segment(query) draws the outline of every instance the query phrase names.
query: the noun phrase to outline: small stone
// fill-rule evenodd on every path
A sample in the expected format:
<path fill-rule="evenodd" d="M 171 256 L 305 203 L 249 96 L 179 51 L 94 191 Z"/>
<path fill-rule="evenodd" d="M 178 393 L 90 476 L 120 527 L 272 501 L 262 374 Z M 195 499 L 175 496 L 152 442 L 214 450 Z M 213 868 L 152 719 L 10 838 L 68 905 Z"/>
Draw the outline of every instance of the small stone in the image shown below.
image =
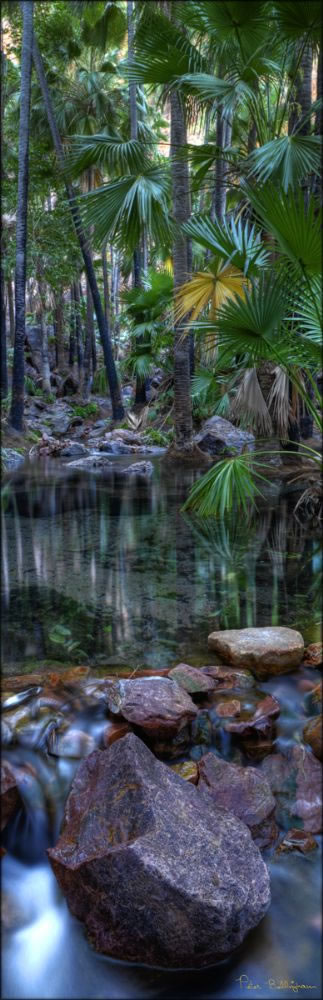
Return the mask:
<path fill-rule="evenodd" d="M 48 742 L 48 752 L 54 756 L 80 759 L 87 756 L 92 753 L 95 748 L 95 741 L 91 735 L 81 730 L 75 728 L 64 731 L 53 730 L 50 734 Z"/>
<path fill-rule="evenodd" d="M 238 700 L 233 699 L 226 701 L 219 702 L 216 706 L 216 710 L 217 714 L 221 717 L 232 717 L 240 714 L 241 704 Z"/>
<path fill-rule="evenodd" d="M 275 853 L 278 854 L 289 851 L 298 850 L 302 853 L 306 853 L 317 848 L 317 842 L 311 834 L 298 828 L 292 828 L 287 832 L 277 848 Z"/>
<path fill-rule="evenodd" d="M 313 686 L 311 690 L 306 693 L 304 699 L 304 706 L 307 714 L 311 715 L 318 715 L 322 713 L 322 681 L 320 681 L 319 684 Z"/>
<path fill-rule="evenodd" d="M 180 663 L 172 669 L 169 672 L 168 676 L 174 680 L 190 694 L 192 695 L 202 693 L 207 693 L 215 688 L 215 683 L 213 679 L 205 675 L 198 669 L 184 663 Z"/>
<path fill-rule="evenodd" d="M 139 478 L 150 478 L 153 474 L 154 468 L 151 462 L 147 461 L 148 462 L 142 461 L 143 462 L 134 463 L 126 467 L 122 468 L 118 468 L 118 476 L 125 477 L 132 476 L 136 476 Z"/>
<path fill-rule="evenodd" d="M 75 441 L 67 443 L 60 453 L 61 457 L 71 457 L 76 458 L 82 456 L 89 456 L 89 450 L 86 446 L 79 442 Z"/>
<path fill-rule="evenodd" d="M 15 814 L 21 806 L 22 802 L 15 774 L 9 763 L 4 760 L 1 763 L 1 823 L 0 828 L 2 831 L 9 821 Z"/>
<path fill-rule="evenodd" d="M 193 761 L 184 761 L 177 764 L 170 765 L 173 771 L 179 775 L 180 777 L 196 786 L 198 782 L 198 768 L 197 764 Z"/>
<path fill-rule="evenodd" d="M 278 832 L 275 820 L 275 801 L 268 782 L 254 767 L 243 767 L 225 761 L 213 753 L 208 753 L 199 760 L 199 775 L 198 792 L 205 795 L 212 796 L 218 806 L 227 809 L 242 820 L 249 828 L 253 838 L 259 847 L 265 847 L 269 845 L 276 839 Z"/>
<path fill-rule="evenodd" d="M 304 644 L 302 636 L 295 630 L 284 627 L 269 626 L 261 628 L 236 629 L 214 632 L 208 636 L 208 648 L 214 650 L 224 661 L 236 666 L 248 666 L 260 678 L 287 672 L 299 666 L 303 658 Z"/>
<path fill-rule="evenodd" d="M 322 642 L 310 643 L 305 649 L 304 654 L 303 665 L 307 667 L 318 667 L 322 666 Z"/>

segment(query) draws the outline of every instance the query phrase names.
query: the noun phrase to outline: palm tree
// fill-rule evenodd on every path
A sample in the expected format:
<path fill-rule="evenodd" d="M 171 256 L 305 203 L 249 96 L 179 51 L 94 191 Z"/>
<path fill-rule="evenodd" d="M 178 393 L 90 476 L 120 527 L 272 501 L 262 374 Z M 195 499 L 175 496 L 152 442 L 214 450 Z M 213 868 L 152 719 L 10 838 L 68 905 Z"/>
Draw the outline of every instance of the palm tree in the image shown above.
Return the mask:
<path fill-rule="evenodd" d="M 122 420 L 124 413 L 119 382 L 115 366 L 109 334 L 103 310 L 88 242 L 83 229 L 80 214 L 76 204 L 74 191 L 71 185 L 66 181 L 65 186 L 75 228 L 84 262 L 85 271 L 90 287 L 99 330 L 108 382 L 111 396 L 113 420 Z M 53 105 L 36 39 L 34 37 L 33 48 L 33 58 L 45 106 L 54 146 L 60 167 L 64 169 L 64 153 L 54 114 Z"/>
<path fill-rule="evenodd" d="M 9 422 L 15 430 L 22 431 L 23 427 L 24 399 L 24 353 L 25 331 L 25 294 L 26 272 L 27 230 L 28 181 L 29 126 L 33 33 L 33 3 L 25 0 L 22 4 L 23 24 L 21 67 L 20 113 L 19 130 L 18 177 L 18 188 L 16 222 L 16 260 L 15 283 L 15 338 L 12 383 L 12 396 Z"/>

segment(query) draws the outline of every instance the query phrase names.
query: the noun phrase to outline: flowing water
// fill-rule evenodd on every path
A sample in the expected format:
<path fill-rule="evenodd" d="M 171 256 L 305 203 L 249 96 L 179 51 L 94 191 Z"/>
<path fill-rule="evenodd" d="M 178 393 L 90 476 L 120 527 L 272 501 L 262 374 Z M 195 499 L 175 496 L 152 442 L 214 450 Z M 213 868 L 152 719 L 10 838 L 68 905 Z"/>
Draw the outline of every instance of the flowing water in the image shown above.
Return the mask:
<path fill-rule="evenodd" d="M 278 497 L 270 486 L 250 524 L 241 516 L 220 524 L 212 519 L 204 522 L 181 513 L 181 505 L 197 473 L 164 467 L 156 459 L 153 479 L 139 485 L 116 475 L 113 479 L 49 466 L 19 472 L 4 491 L 2 517 L 2 622 L 4 686 L 10 694 L 10 679 L 19 674 L 33 674 L 45 666 L 49 671 L 78 664 L 90 666 L 89 680 L 137 669 L 161 669 L 183 661 L 198 665 L 215 662 L 207 651 L 207 634 L 214 629 L 281 624 L 299 628 L 308 643 L 319 640 L 320 553 L 318 536 L 294 519 L 295 494 Z M 2 994 L 3 998 L 121 998 L 233 998 L 251 994 L 256 997 L 321 996 L 320 963 L 320 848 L 307 855 L 264 853 L 271 873 L 272 903 L 267 915 L 231 961 L 202 972 L 167 972 L 116 962 L 97 955 L 86 942 L 82 925 L 70 915 L 46 858 L 46 848 L 57 841 L 66 797 L 78 761 L 67 756 L 49 756 L 39 731 L 49 724 L 45 710 L 33 718 L 31 693 L 23 701 L 16 696 L 4 715 L 21 727 L 19 742 L 5 746 L 2 754 L 24 773 L 24 807 L 7 827 L 3 841 L 7 852 L 1 862 L 4 911 Z M 260 683 L 263 691 L 274 693 L 281 705 L 275 750 L 300 741 L 304 722 L 304 695 L 299 688 L 299 675 L 292 674 Z M 89 707 L 75 688 L 67 707 L 71 725 L 81 725 L 96 746 L 106 722 L 103 706 Z M 223 732 L 222 754 L 229 760 L 233 751 Z M 316 670 L 302 670 L 302 678 L 320 679 Z M 200 746 L 191 749 L 193 759 L 205 751 Z"/>

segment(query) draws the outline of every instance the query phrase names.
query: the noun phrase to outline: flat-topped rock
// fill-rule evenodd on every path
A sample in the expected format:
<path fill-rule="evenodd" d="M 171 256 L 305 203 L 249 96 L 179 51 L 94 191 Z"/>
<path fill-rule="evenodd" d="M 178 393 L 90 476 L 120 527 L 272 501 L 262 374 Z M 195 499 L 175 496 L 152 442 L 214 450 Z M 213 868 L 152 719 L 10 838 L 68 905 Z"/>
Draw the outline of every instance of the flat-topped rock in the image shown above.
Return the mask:
<path fill-rule="evenodd" d="M 276 804 L 268 782 L 254 767 L 245 767 L 227 762 L 210 752 L 199 760 L 199 775 L 198 790 L 201 794 L 213 797 L 217 806 L 226 808 L 244 822 L 249 828 L 253 838 L 259 847 L 266 847 L 276 839 L 278 831 L 275 821 L 275 810 Z"/>
<path fill-rule="evenodd" d="M 270 900 L 270 888 L 268 871 L 246 825 L 230 812 L 218 808 L 211 799 L 206 800 L 191 783 L 182 779 L 169 767 L 161 763 L 133 733 L 116 742 L 108 750 L 96 751 L 83 761 L 76 773 L 66 805 L 64 823 L 57 845 L 48 851 L 52 867 L 72 913 L 84 922 L 91 943 L 98 952 L 120 959 L 168 968 L 201 967 L 210 965 L 230 954 L 239 946 L 250 929 L 258 924 L 267 910 Z"/>
<path fill-rule="evenodd" d="M 254 677 L 250 671 L 230 667 L 221 665 L 209 665 L 201 668 L 202 672 L 213 679 L 217 690 L 222 690 L 241 689 L 254 687 L 255 683 Z"/>
<path fill-rule="evenodd" d="M 304 651 L 304 642 L 300 633 L 295 630 L 286 627 L 266 626 L 267 627 L 226 630 L 211 633 L 208 638 L 208 647 L 216 652 L 224 661 L 237 667 L 244 666 L 248 667 L 260 678 L 287 672 L 299 666 L 302 660 Z"/>
<path fill-rule="evenodd" d="M 215 682 L 212 677 L 202 673 L 201 670 L 184 663 L 180 663 L 170 670 L 168 675 L 171 679 L 175 680 L 178 685 L 192 695 L 202 693 L 206 694 L 210 691 L 214 690 L 215 686 Z"/>
<path fill-rule="evenodd" d="M 322 829 L 322 765 L 312 752 L 301 745 L 296 745 L 285 754 L 276 753 L 266 757 L 259 767 L 259 773 L 265 776 L 276 799 L 276 819 L 279 825 L 286 829 L 296 822 L 305 830 L 314 833 L 320 833 Z"/>
<path fill-rule="evenodd" d="M 107 692 L 107 699 L 110 712 L 120 715 L 128 721 L 139 727 L 156 741 L 165 737 L 172 738 L 190 722 L 197 714 L 197 709 L 188 693 L 173 680 L 168 677 L 152 677 L 150 678 L 137 678 L 119 681 L 109 685 Z"/>

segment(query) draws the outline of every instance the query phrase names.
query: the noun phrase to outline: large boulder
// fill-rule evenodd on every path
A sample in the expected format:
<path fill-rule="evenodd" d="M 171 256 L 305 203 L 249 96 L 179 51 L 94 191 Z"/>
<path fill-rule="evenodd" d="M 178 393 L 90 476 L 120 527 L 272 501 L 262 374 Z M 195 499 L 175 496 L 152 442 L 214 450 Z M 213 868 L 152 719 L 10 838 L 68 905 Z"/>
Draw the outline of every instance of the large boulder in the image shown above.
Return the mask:
<path fill-rule="evenodd" d="M 200 432 L 195 436 L 195 440 L 201 450 L 207 452 L 213 456 L 224 457 L 234 456 L 236 453 L 240 454 L 245 447 L 250 451 L 254 449 L 255 439 L 253 434 L 236 427 L 227 419 L 215 415 L 205 422 Z"/>
<path fill-rule="evenodd" d="M 1 822 L 0 829 L 2 831 L 9 821 L 15 814 L 22 805 L 22 801 L 14 771 L 12 769 L 7 761 L 3 760 L 1 763 Z"/>
<path fill-rule="evenodd" d="M 286 829 L 293 825 L 298 825 L 307 831 L 314 833 L 320 833 L 322 829 L 322 765 L 315 756 L 302 745 L 295 745 L 286 754 L 278 753 L 266 757 L 259 767 L 259 773 L 265 776 L 277 801 L 276 818 L 279 825 Z"/>
<path fill-rule="evenodd" d="M 212 797 L 217 806 L 226 808 L 245 823 L 249 828 L 253 838 L 259 847 L 265 847 L 269 845 L 277 838 L 278 830 L 275 821 L 275 810 L 276 804 L 269 785 L 265 777 L 252 767 L 245 767 L 227 762 L 211 752 L 199 759 L 199 778 L 198 789 L 201 794 Z"/>
<path fill-rule="evenodd" d="M 226 662 L 238 667 L 244 666 L 248 667 L 260 678 L 283 673 L 290 671 L 299 666 L 302 660 L 304 651 L 304 642 L 300 633 L 295 630 L 285 627 L 268 626 L 264 627 L 226 630 L 211 633 L 208 637 L 208 648 L 214 651 Z"/>
<path fill-rule="evenodd" d="M 138 728 L 155 743 L 166 737 L 172 739 L 187 726 L 197 714 L 197 709 L 188 693 L 173 680 L 167 677 L 153 677 L 124 680 L 120 680 L 107 686 L 107 699 L 110 712 L 120 715 Z"/>
<path fill-rule="evenodd" d="M 76 774 L 66 806 L 62 831 L 57 845 L 48 852 L 54 872 L 73 914 L 84 922 L 91 944 L 100 952 L 119 959 L 171 968 L 207 966 L 230 954 L 239 946 L 250 929 L 260 922 L 270 903 L 269 874 L 247 827 L 230 812 L 218 808 L 210 801 L 206 802 L 195 787 L 156 759 L 146 746 L 132 733 L 117 742 L 108 750 L 96 751 L 83 761 Z"/>

